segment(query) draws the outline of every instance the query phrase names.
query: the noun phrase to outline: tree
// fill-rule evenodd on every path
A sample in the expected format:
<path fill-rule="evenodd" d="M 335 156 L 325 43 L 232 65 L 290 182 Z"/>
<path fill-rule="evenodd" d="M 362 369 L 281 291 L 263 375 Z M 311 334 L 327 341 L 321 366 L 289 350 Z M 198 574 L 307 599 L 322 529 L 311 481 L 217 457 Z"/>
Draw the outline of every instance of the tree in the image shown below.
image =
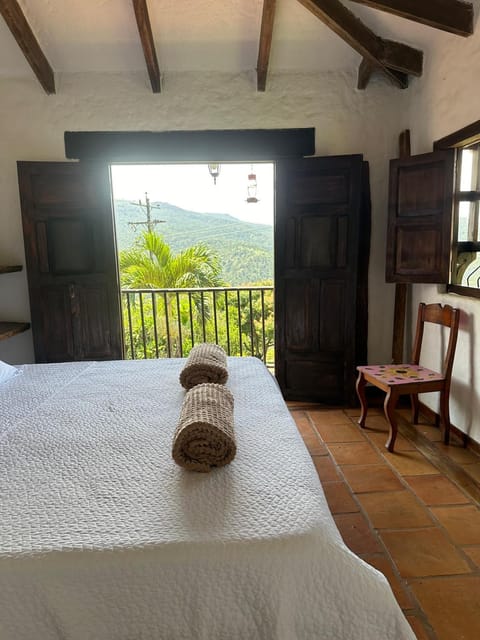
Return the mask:
<path fill-rule="evenodd" d="M 208 246 L 202 243 L 192 246 L 177 254 L 173 254 L 169 245 L 163 240 L 162 236 L 152 231 L 145 231 L 132 249 L 121 251 L 119 258 L 120 274 L 122 285 L 132 288 L 199 288 L 221 286 L 222 282 L 220 276 L 221 267 L 218 258 Z"/>
<path fill-rule="evenodd" d="M 218 258 L 207 245 L 200 243 L 175 254 L 161 236 L 151 230 L 144 231 L 132 249 L 122 251 L 119 256 L 120 276 L 122 286 L 128 289 L 163 289 L 200 288 L 220 286 L 222 282 L 220 275 L 221 267 Z M 152 292 L 151 299 L 127 293 L 128 305 L 123 307 L 124 319 L 124 326 L 133 329 L 124 337 L 133 358 L 138 355 L 138 351 L 145 357 L 155 357 L 155 355 L 181 355 L 181 327 L 186 322 L 190 311 L 184 299 L 181 303 L 178 294 L 166 294 L 157 300 Z M 196 314 L 208 319 L 210 312 L 209 305 L 202 297 L 194 293 L 192 299 Z"/>

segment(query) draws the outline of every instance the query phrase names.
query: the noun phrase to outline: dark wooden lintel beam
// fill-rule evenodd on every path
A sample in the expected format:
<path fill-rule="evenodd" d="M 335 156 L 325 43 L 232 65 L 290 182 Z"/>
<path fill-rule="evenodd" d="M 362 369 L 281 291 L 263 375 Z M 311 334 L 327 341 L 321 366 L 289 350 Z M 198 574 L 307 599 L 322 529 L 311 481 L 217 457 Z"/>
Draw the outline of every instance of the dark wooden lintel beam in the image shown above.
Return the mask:
<path fill-rule="evenodd" d="M 380 10 L 432 27 L 462 36 L 468 36 L 472 34 L 474 29 L 473 23 L 474 13 L 472 4 L 458 0 L 351 0 L 354 2 Z"/>
<path fill-rule="evenodd" d="M 375 34 L 338 0 L 297 0 L 336 33 L 363 57 L 374 66 L 381 67 L 383 72 L 397 85 L 404 89 L 404 84 L 394 71 L 399 71 L 403 74 L 421 75 L 423 68 L 423 53 L 407 45 L 383 39 Z"/>
<path fill-rule="evenodd" d="M 263 6 L 261 27 L 257 65 L 257 91 L 265 91 L 266 85 L 266 80 L 269 62 L 275 12 L 276 4 L 276 0 L 264 0 Z"/>
<path fill-rule="evenodd" d="M 132 0 L 134 10 L 147 68 L 153 92 L 160 93 L 161 89 L 161 81 L 159 67 L 155 47 L 147 5 L 146 0 Z"/>
<path fill-rule="evenodd" d="M 55 94 L 55 84 L 54 73 L 36 38 L 31 29 L 21 8 L 16 0 L 0 0 L 0 12 L 19 46 L 37 78 L 47 94 Z"/>

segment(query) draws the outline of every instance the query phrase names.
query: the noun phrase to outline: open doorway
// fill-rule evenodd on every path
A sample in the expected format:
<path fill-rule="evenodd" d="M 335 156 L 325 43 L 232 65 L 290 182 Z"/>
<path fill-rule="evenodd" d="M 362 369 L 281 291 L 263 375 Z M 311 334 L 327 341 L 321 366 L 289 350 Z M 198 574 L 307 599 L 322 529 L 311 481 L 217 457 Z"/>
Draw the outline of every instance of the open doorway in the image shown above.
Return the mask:
<path fill-rule="evenodd" d="M 111 164 L 111 175 L 121 291 L 125 358 L 181 357 L 187 355 L 194 344 L 207 341 L 220 344 L 229 355 L 259 357 L 270 367 L 274 367 L 274 260 L 273 233 L 274 211 L 274 163 L 253 163 L 197 164 Z"/>

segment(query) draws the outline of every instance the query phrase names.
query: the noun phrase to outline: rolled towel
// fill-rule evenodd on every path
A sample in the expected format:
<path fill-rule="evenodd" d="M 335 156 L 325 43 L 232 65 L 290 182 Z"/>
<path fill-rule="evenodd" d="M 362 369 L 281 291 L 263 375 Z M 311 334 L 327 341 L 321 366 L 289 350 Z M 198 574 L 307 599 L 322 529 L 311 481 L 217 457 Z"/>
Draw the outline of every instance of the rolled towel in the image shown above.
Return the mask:
<path fill-rule="evenodd" d="M 212 383 L 225 384 L 228 378 L 227 361 L 227 357 L 225 352 L 219 345 L 208 343 L 203 343 L 194 346 L 190 352 L 185 365 L 180 374 L 180 382 L 183 387 L 188 390 L 196 385 L 204 383 Z"/>
<path fill-rule="evenodd" d="M 177 464 L 187 469 L 202 472 L 209 472 L 212 468 L 226 465 L 232 461 L 236 453 L 233 412 L 234 406 L 233 396 L 229 389 L 223 385 L 211 383 L 197 385 L 186 393 L 182 406 L 178 425 L 174 435 L 172 450 L 172 457 Z"/>

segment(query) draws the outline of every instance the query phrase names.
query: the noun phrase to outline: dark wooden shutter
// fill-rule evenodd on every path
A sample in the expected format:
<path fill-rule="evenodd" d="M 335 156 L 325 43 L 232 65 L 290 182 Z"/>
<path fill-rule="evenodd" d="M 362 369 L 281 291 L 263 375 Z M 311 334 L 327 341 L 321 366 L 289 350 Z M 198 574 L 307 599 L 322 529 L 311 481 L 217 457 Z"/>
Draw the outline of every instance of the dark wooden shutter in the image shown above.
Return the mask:
<path fill-rule="evenodd" d="M 119 290 L 108 165 L 81 163 L 18 162 L 18 170 L 35 355 L 37 362 L 50 362 L 91 359 L 117 359 L 122 357 L 122 340 Z"/>
<path fill-rule="evenodd" d="M 316 400 L 331 403 L 351 403 L 354 395 L 355 365 L 366 358 L 367 332 L 367 317 L 366 302 L 370 217 L 368 192 L 362 187 L 367 176 L 361 155 L 322 158 L 314 158 L 278 162 L 276 172 L 275 271 L 276 357 L 276 376 L 286 399 Z"/>
<path fill-rule="evenodd" d="M 390 161 L 389 212 L 387 239 L 386 282 L 435 283 L 445 283 L 449 282 L 451 242 L 452 212 L 455 153 L 453 149 L 449 149 Z"/>

